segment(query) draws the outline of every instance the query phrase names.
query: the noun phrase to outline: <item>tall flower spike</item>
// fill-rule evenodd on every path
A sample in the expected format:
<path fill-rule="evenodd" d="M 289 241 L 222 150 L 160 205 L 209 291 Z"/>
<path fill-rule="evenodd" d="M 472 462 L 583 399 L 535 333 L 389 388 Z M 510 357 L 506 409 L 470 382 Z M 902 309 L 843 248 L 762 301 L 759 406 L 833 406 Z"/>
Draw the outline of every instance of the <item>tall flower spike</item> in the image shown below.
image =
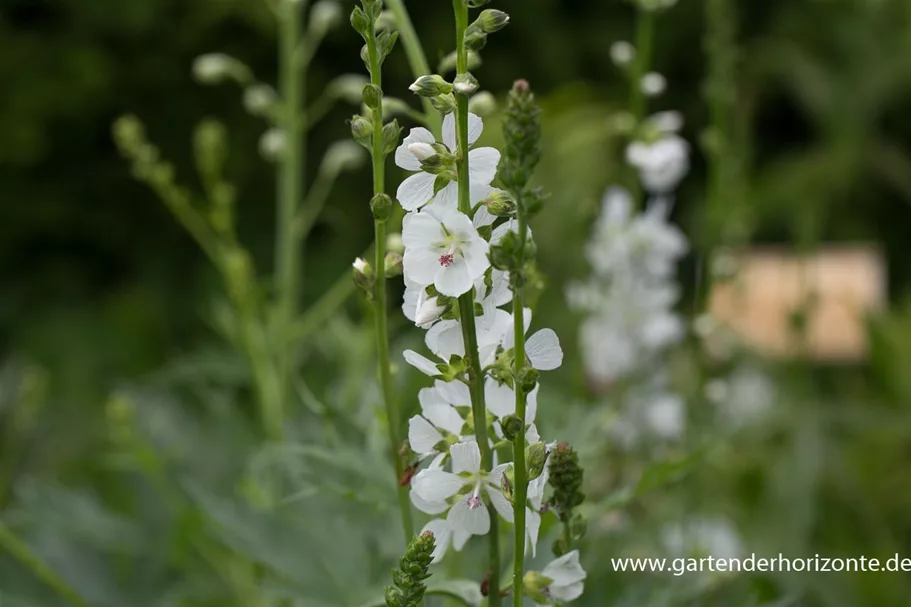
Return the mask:
<path fill-rule="evenodd" d="M 393 586 L 385 587 L 385 599 L 387 607 L 417 607 L 422 604 L 426 589 L 425 580 L 430 577 L 429 566 L 431 562 L 435 544 L 434 533 L 427 530 L 410 542 L 406 551 L 399 561 L 399 567 L 392 571 Z"/>

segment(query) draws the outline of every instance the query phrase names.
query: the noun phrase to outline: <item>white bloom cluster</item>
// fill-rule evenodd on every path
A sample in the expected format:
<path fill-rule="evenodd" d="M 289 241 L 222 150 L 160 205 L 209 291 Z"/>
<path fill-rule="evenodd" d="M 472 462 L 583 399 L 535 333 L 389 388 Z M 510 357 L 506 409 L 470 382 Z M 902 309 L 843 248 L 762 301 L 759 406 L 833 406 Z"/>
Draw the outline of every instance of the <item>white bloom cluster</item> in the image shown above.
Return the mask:
<path fill-rule="evenodd" d="M 415 172 L 398 187 L 397 199 L 406 211 L 401 239 L 404 246 L 403 266 L 406 289 L 403 306 L 404 316 L 426 331 L 424 342 L 436 361 L 410 349 L 404 352 L 405 361 L 435 380 L 433 386 L 420 390 L 421 413 L 409 421 L 409 442 L 418 459 L 411 468 L 425 465 L 411 480 L 411 501 L 419 510 L 438 517 L 424 527 L 436 536 L 435 562 L 441 560 L 451 544 L 459 551 L 471 536 L 487 534 L 491 526 L 488 504 L 506 521 L 513 521 L 513 506 L 505 490 L 512 463 L 497 465 L 486 471 L 474 432 L 467 373 L 460 361 L 466 357 L 463 328 L 456 312 L 460 296 L 473 291 L 476 306 L 474 320 L 478 351 L 472 354 L 485 370 L 511 358 L 515 341 L 512 313 L 500 308 L 511 301 L 508 273 L 492 268 L 487 253 L 517 226 L 510 220 L 490 229 L 497 219 L 480 204 L 472 217 L 458 210 L 458 185 L 454 168 L 456 141 L 454 116 L 450 114 L 444 118 L 442 142 L 437 142 L 426 128 L 413 128 L 395 154 L 397 166 Z M 500 156 L 498 150 L 483 147 L 470 150 L 469 165 L 472 206 L 490 195 Z M 530 334 L 525 347 L 529 365 L 539 371 L 554 370 L 562 364 L 562 352 L 556 334 L 548 328 Z M 514 388 L 489 374 L 482 381 L 494 436 L 503 437 L 499 419 L 516 413 Z M 533 554 L 536 545 L 547 478 L 547 470 L 529 484 L 526 508 L 526 533 Z M 531 445 L 540 441 L 534 422 L 537 409 L 537 387 L 526 396 L 526 437 Z M 484 126 L 481 118 L 469 113 L 469 144 L 476 142 Z M 526 332 L 530 326 L 531 312 L 525 310 Z M 489 241 L 480 233 L 490 233 Z"/>
<path fill-rule="evenodd" d="M 605 385 L 640 370 L 659 353 L 679 342 L 684 334 L 683 322 L 673 310 L 679 294 L 674 281 L 676 264 L 687 250 L 687 242 L 683 234 L 668 221 L 668 205 L 662 200 L 655 200 L 643 213 L 633 214 L 630 193 L 620 188 L 612 188 L 604 197 L 602 209 L 586 252 L 593 274 L 587 283 L 569 285 L 568 296 L 570 307 L 588 313 L 580 331 L 580 340 L 588 377 L 598 384 Z"/>

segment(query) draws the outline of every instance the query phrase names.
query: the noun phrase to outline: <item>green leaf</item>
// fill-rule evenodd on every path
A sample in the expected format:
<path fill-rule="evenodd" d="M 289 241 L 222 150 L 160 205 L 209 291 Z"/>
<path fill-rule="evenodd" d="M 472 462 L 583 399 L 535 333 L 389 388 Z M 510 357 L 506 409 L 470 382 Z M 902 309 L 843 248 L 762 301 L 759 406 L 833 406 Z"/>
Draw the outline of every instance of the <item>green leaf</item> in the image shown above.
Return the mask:
<path fill-rule="evenodd" d="M 442 580 L 434 582 L 432 577 L 427 583 L 426 596 L 438 596 L 453 599 L 468 607 L 476 607 L 481 604 L 483 599 L 478 582 L 464 579 Z M 386 607 L 383 589 L 379 589 L 373 598 L 361 604 L 360 607 Z"/>

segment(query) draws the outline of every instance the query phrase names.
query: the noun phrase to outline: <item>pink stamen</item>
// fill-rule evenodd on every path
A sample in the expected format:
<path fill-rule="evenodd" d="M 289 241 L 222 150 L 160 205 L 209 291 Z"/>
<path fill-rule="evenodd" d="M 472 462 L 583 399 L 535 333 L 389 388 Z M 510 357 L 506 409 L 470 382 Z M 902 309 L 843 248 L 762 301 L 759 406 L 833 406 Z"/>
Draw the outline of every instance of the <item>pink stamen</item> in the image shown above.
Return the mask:
<path fill-rule="evenodd" d="M 481 506 L 481 500 L 478 495 L 473 495 L 468 498 L 467 502 L 469 509 L 473 510 Z"/>
<path fill-rule="evenodd" d="M 454 262 L 454 254 L 444 254 L 439 257 L 439 262 L 442 267 L 450 267 Z"/>

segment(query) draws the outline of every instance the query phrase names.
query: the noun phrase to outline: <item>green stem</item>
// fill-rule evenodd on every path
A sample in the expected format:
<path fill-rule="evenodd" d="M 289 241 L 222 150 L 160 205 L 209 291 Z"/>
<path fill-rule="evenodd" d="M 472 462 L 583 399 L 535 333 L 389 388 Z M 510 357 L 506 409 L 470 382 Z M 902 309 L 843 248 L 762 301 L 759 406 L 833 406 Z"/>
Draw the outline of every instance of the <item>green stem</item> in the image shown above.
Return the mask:
<path fill-rule="evenodd" d="M 514 560 L 513 587 L 514 607 L 522 607 L 523 604 L 526 512 L 527 490 L 528 484 L 525 454 L 525 439 L 524 424 L 526 413 L 526 397 L 520 378 L 526 363 L 524 314 L 522 284 L 522 267 L 516 271 L 520 275 L 513 281 L 514 357 L 514 379 L 516 416 L 523 422 L 523 430 L 514 438 L 514 476 L 515 480 L 514 519 Z M 520 195 L 516 192 L 517 198 L 516 202 L 518 225 L 518 259 L 524 260 L 524 249 L 526 237 L 526 220 Z"/>
<path fill-rule="evenodd" d="M 39 557 L 30 549 L 28 545 L 13 533 L 7 526 L 0 522 L 0 548 L 4 549 L 32 573 L 38 579 L 46 584 L 66 600 L 77 607 L 89 607 L 89 603 L 73 588 L 55 572 Z"/>
<path fill-rule="evenodd" d="M 431 74 L 431 69 L 424 53 L 423 48 L 412 23 L 403 0 L 386 0 L 386 5 L 393 13 L 399 33 L 399 37 L 401 41 L 410 67 L 415 78 L 425 75 Z M 433 107 L 429 98 L 423 97 L 421 99 L 428 126 L 435 135 L 441 135 L 441 126 L 442 120 L 440 115 Z"/>
<path fill-rule="evenodd" d="M 270 415 L 282 420 L 285 400 L 290 391 L 292 342 L 286 338 L 288 328 L 296 317 L 300 299 L 301 249 L 301 237 L 295 221 L 303 196 L 305 142 L 300 113 L 303 106 L 306 67 L 301 64 L 297 50 L 301 41 L 301 3 L 281 2 L 279 14 L 279 53 L 282 108 L 280 121 L 287 139 L 287 149 L 278 171 L 278 191 L 275 260 L 278 304 L 276 334 L 279 343 L 277 364 L 280 383 L 277 403 L 267 405 L 274 409 Z"/>
<path fill-rule="evenodd" d="M 652 60 L 655 18 L 654 11 L 641 9 L 638 12 L 636 40 L 635 46 L 636 54 L 630 77 L 630 89 L 629 110 L 637 129 L 641 124 L 645 116 L 646 104 L 646 97 L 642 85 L 642 79 L 650 68 Z M 641 196 L 641 186 L 634 169 L 630 189 L 633 199 L 637 204 Z"/>
<path fill-rule="evenodd" d="M 492 469 L 492 453 L 488 442 L 486 408 L 484 400 L 484 375 L 480 365 L 474 309 L 475 305 L 473 290 L 470 290 L 459 298 L 461 323 L 468 367 L 469 385 L 472 397 L 472 413 L 477 442 L 481 451 L 482 469 L 488 471 Z M 457 97 L 458 187 L 459 210 L 467 215 L 471 213 L 469 167 L 468 120 L 468 97 L 457 93 Z M 498 512 L 489 504 L 491 524 L 489 534 L 490 539 L 489 554 L 489 587 L 491 591 L 488 597 L 488 607 L 500 607 L 500 568 Z M 467 50 L 464 43 L 465 32 L 468 26 L 468 7 L 465 0 L 453 0 L 456 25 L 457 47 L 457 71 L 459 75 L 468 73 Z"/>
<path fill-rule="evenodd" d="M 407 546 L 414 535 L 407 487 L 401 485 L 399 480 L 403 477 L 404 465 L 398 451 L 401 441 L 399 412 L 393 396 L 390 362 L 387 320 L 387 304 L 385 266 L 386 244 L 386 219 L 375 219 L 375 264 L 376 279 L 374 297 L 374 317 L 379 363 L 379 374 L 387 418 L 388 437 L 396 475 L 395 481 L 398 494 L 404 538 Z M 372 159 L 374 194 L 385 194 L 385 164 L 386 154 L 384 149 L 382 95 L 372 113 L 373 131 L 371 155 Z M 382 88 L 381 62 L 377 47 L 375 25 L 371 19 L 367 38 L 368 56 L 370 67 L 371 83 Z"/>

